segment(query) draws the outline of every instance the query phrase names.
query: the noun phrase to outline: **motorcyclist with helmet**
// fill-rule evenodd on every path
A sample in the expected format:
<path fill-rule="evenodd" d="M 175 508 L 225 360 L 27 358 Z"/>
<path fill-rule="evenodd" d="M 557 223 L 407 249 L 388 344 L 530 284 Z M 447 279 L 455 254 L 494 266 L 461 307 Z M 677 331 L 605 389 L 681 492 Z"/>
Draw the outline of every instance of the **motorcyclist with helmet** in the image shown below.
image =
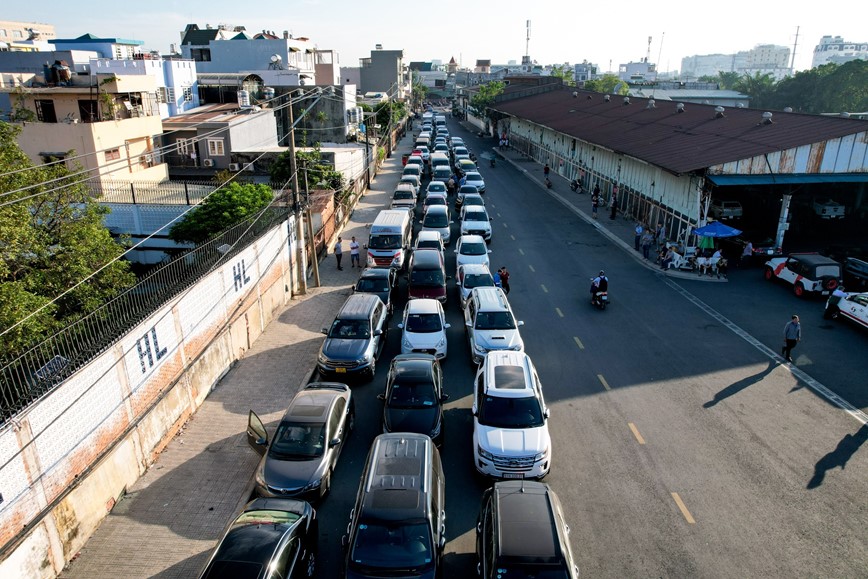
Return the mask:
<path fill-rule="evenodd" d="M 591 299 L 591 303 L 595 305 L 595 300 L 597 292 L 608 292 L 608 279 L 603 270 L 600 270 L 599 275 L 592 279 L 592 283 L 590 289 Z"/>

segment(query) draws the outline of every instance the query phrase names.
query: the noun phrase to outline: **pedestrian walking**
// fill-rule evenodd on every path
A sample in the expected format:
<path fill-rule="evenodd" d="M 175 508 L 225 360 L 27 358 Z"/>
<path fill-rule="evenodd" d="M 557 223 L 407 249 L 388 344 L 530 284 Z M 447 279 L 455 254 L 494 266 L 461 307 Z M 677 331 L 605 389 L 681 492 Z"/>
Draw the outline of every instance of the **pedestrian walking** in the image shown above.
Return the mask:
<path fill-rule="evenodd" d="M 597 220 L 597 215 L 600 198 L 600 193 L 599 186 L 595 185 L 591 198 L 592 204 L 592 210 L 593 218 Z"/>
<path fill-rule="evenodd" d="M 650 255 L 651 248 L 654 243 L 654 236 L 650 229 L 644 232 L 642 236 L 641 242 L 641 246 L 644 259 L 648 260 Z"/>
<path fill-rule="evenodd" d="M 614 220 L 616 218 L 617 204 L 617 185 L 612 191 L 610 211 L 610 220 Z"/>
<path fill-rule="evenodd" d="M 510 291 L 510 287 L 509 282 L 510 274 L 505 266 L 502 266 L 499 271 L 501 283 L 501 286 L 506 294 L 508 295 Z"/>
<path fill-rule="evenodd" d="M 337 270 L 344 270 L 341 266 L 342 254 L 343 253 L 342 246 L 342 238 L 338 237 L 336 243 L 334 247 L 334 254 L 336 259 L 337 265 Z"/>
<path fill-rule="evenodd" d="M 351 239 L 350 247 L 351 263 L 351 267 L 361 267 L 360 262 L 359 247 L 361 247 L 354 236 Z"/>
<path fill-rule="evenodd" d="M 784 339 L 785 343 L 782 349 L 782 354 L 788 362 L 793 362 L 791 355 L 792 351 L 801 340 L 801 328 L 799 320 L 799 316 L 794 314 L 791 318 L 791 321 L 786 324 L 784 330 Z"/>
<path fill-rule="evenodd" d="M 634 246 L 636 251 L 640 251 L 641 242 L 644 230 L 642 223 L 637 221 L 634 231 L 635 232 L 634 241 Z"/>

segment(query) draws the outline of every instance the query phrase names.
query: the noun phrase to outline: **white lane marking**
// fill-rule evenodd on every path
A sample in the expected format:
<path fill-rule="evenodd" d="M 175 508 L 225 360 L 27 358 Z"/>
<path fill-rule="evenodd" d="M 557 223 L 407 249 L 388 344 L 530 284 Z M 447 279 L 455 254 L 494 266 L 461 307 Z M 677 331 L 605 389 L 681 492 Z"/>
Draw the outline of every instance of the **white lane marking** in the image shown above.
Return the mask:
<path fill-rule="evenodd" d="M 518 250 L 521 255 L 525 255 L 524 251 L 520 248 Z"/>
<path fill-rule="evenodd" d="M 575 337 L 573 338 L 579 349 L 583 350 L 585 349 L 583 344 L 579 338 L 577 337 Z"/>
<path fill-rule="evenodd" d="M 634 423 L 628 423 L 628 426 L 634 435 L 640 445 L 644 445 L 646 444 L 645 440 L 639 432 L 637 428 Z"/>
<path fill-rule="evenodd" d="M 604 378 L 602 374 L 598 374 L 597 376 L 602 385 L 606 391 L 610 391 L 611 389 L 605 378 Z"/>
<path fill-rule="evenodd" d="M 548 290 L 545 285 L 541 284 L 541 288 L 544 293 L 548 293 Z"/>
<path fill-rule="evenodd" d="M 535 268 L 532 265 L 528 264 L 528 266 L 531 271 L 531 272 L 535 272 Z"/>
<path fill-rule="evenodd" d="M 558 314 L 560 318 L 563 318 L 564 316 L 563 312 L 558 308 L 556 307 L 555 309 L 557 314 Z"/>

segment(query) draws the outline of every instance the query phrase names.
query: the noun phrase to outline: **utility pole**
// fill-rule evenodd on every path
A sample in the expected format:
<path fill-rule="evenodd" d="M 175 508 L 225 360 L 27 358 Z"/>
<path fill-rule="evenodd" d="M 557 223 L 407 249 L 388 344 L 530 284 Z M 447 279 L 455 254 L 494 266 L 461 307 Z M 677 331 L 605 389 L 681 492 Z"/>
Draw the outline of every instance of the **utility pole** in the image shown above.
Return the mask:
<path fill-rule="evenodd" d="M 307 167 L 304 167 L 304 172 L 305 194 L 307 202 L 304 213 L 309 234 L 311 238 L 311 261 L 313 269 L 315 287 L 321 287 L 316 250 L 316 241 L 314 237 L 314 232 L 312 220 L 312 214 L 310 200 L 310 191 L 309 187 Z"/>
<path fill-rule="evenodd" d="M 292 92 L 290 93 L 289 114 L 289 120 L 290 124 L 289 137 L 290 166 L 291 176 L 291 185 L 293 192 L 293 203 L 296 225 L 298 269 L 298 282 L 302 296 L 307 293 L 306 270 L 306 264 L 304 246 L 304 226 L 302 219 L 296 159 L 296 155 L 294 137 L 294 115 L 292 101 Z"/>
<path fill-rule="evenodd" d="M 798 41 L 800 26 L 797 26 L 797 28 L 794 42 L 791 60 L 790 69 L 790 73 L 793 74 L 795 73 L 794 68 L 797 47 L 798 45 Z"/>

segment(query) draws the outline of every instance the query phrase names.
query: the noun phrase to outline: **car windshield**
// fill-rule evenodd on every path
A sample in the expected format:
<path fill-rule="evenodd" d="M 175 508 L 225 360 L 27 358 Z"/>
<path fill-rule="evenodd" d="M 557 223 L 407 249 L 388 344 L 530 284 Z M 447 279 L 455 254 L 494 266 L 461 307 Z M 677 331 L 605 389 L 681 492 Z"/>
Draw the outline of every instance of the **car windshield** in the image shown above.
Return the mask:
<path fill-rule="evenodd" d="M 467 177 L 467 182 L 470 183 L 479 183 L 483 182 L 483 180 L 481 176 L 475 175 L 477 176 L 469 175 Z"/>
<path fill-rule="evenodd" d="M 428 193 L 435 192 L 446 192 L 446 187 L 443 183 L 439 182 L 432 182 L 428 187 Z"/>
<path fill-rule="evenodd" d="M 371 334 L 368 320 L 355 320 L 335 319 L 328 335 L 330 338 L 343 339 L 369 339 Z"/>
<path fill-rule="evenodd" d="M 447 200 L 440 196 L 433 196 L 429 197 L 426 197 L 425 204 L 427 206 L 436 205 L 440 205 L 447 206 L 448 204 Z"/>
<path fill-rule="evenodd" d="M 505 577 L 512 579 L 571 579 L 568 570 L 562 565 L 540 565 L 536 564 L 520 565 L 506 565 L 498 564 L 498 576 Z"/>
<path fill-rule="evenodd" d="M 507 311 L 503 312 L 478 312 L 476 319 L 475 329 L 480 330 L 500 330 L 515 329 L 516 327 L 512 314 Z"/>
<path fill-rule="evenodd" d="M 435 313 L 424 313 L 422 314 L 408 314 L 405 326 L 405 331 L 415 333 L 430 333 L 442 331 L 442 321 L 440 315 Z"/>
<path fill-rule="evenodd" d="M 359 525 L 351 551 L 350 566 L 363 572 L 370 570 L 389 569 L 393 571 L 405 570 L 416 574 L 433 564 L 432 540 L 427 526 L 424 522 L 390 524 L 386 522 L 372 521 L 362 521 Z"/>
<path fill-rule="evenodd" d="M 465 214 L 465 221 L 489 221 L 485 212 L 467 211 Z"/>
<path fill-rule="evenodd" d="M 416 196 L 410 191 L 396 191 L 393 196 L 393 199 L 412 199 Z"/>
<path fill-rule="evenodd" d="M 356 287 L 356 291 L 361 292 L 389 292 L 388 282 L 385 278 L 383 279 L 368 278 L 368 279 L 363 278 L 358 281 Z"/>
<path fill-rule="evenodd" d="M 485 255 L 487 252 L 487 248 L 484 242 L 463 242 L 460 247 L 460 255 L 475 256 Z"/>
<path fill-rule="evenodd" d="M 475 194 L 479 191 L 478 190 L 475 186 L 469 185 L 471 186 L 465 185 L 459 189 L 459 193 L 470 194 Z"/>
<path fill-rule="evenodd" d="M 422 240 L 417 243 L 416 249 L 432 249 L 441 250 L 442 248 L 441 244 L 435 240 Z"/>
<path fill-rule="evenodd" d="M 274 441 L 269 448 L 269 456 L 280 459 L 309 458 L 321 456 L 325 448 L 325 442 L 326 428 L 324 423 L 302 423 L 284 422 L 279 425 L 274 437 Z"/>
<path fill-rule="evenodd" d="M 478 287 L 494 287 L 494 282 L 492 276 L 488 272 L 483 274 L 466 274 L 464 277 L 463 285 L 465 289 L 472 289 Z"/>
<path fill-rule="evenodd" d="M 426 269 L 420 269 L 414 268 L 410 274 L 410 284 L 414 286 L 441 286 L 445 285 L 444 273 L 439 269 L 434 269 L 430 270 Z"/>
<path fill-rule="evenodd" d="M 430 212 L 426 214 L 423 225 L 426 227 L 432 227 L 439 228 L 448 227 L 449 224 L 447 215 L 442 212 Z"/>
<path fill-rule="evenodd" d="M 538 398 L 531 396 L 518 398 L 484 395 L 478 410 L 478 418 L 481 425 L 499 428 L 530 428 L 544 426 L 544 421 L 542 410 Z"/>
<path fill-rule="evenodd" d="M 392 387 L 388 401 L 388 406 L 392 408 L 409 409 L 418 409 L 431 407 L 437 404 L 437 398 L 432 382 L 412 381 L 401 381 L 399 384 L 396 380 Z"/>
<path fill-rule="evenodd" d="M 383 235 L 374 235 L 369 240 L 369 249 L 401 249 L 401 236 L 397 234 L 385 234 Z"/>
<path fill-rule="evenodd" d="M 477 206 L 484 207 L 484 202 L 481 197 L 474 193 L 474 194 L 466 196 L 464 202 L 465 206 Z"/>

